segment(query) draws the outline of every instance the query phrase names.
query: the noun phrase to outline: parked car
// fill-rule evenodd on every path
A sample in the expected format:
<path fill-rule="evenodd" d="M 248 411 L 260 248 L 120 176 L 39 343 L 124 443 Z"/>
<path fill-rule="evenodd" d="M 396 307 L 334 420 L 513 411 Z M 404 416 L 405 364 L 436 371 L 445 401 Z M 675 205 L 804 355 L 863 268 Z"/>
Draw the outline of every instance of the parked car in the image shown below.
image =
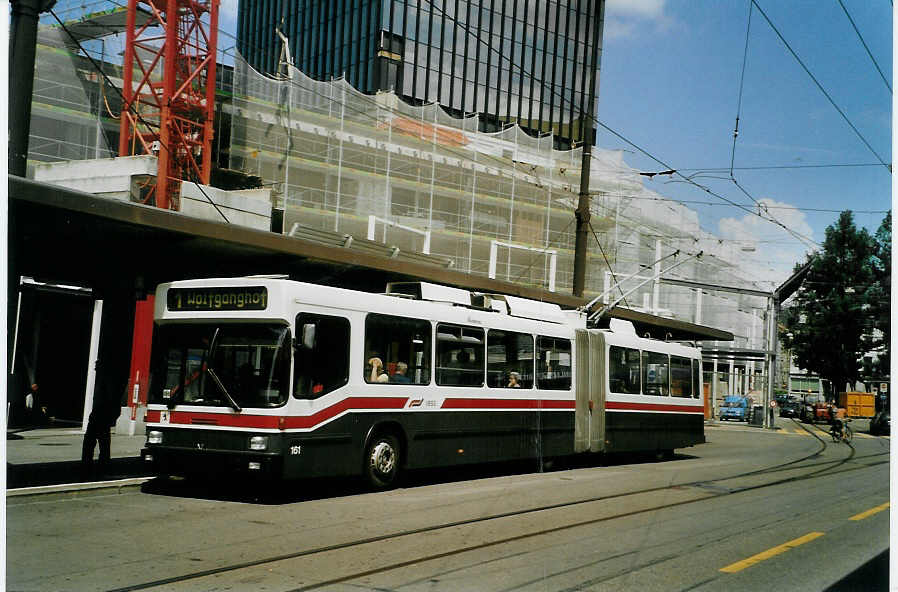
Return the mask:
<path fill-rule="evenodd" d="M 801 406 L 800 402 L 792 400 L 787 400 L 780 405 L 779 410 L 779 416 L 781 417 L 794 418 L 799 416 L 801 410 Z"/>
<path fill-rule="evenodd" d="M 890 435 L 890 411 L 886 409 L 876 413 L 871 421 L 869 430 L 872 435 Z"/>

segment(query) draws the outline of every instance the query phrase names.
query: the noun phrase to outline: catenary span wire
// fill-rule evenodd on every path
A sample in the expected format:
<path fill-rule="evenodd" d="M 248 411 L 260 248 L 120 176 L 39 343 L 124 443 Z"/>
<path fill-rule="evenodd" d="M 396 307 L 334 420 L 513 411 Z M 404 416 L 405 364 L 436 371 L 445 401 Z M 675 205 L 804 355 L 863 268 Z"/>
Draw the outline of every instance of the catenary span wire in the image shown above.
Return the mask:
<path fill-rule="evenodd" d="M 879 163 L 831 163 L 833 164 L 799 165 L 770 165 L 752 166 L 732 167 L 732 169 L 726 167 L 712 168 L 714 167 L 704 168 L 680 168 L 679 171 L 684 172 L 725 172 L 729 170 L 739 171 L 740 170 L 776 170 L 783 169 L 787 170 L 796 169 L 844 168 L 855 167 L 878 167 L 883 166 Z"/>
<path fill-rule="evenodd" d="M 690 184 L 713 196 L 718 198 L 746 212 L 757 216 L 782 228 L 792 236 L 810 245 L 821 246 L 816 241 L 797 232 L 774 218 L 761 215 L 748 206 L 741 204 L 723 196 L 713 191 L 709 188 L 696 182 L 683 174 L 673 169 L 666 163 L 631 141 L 618 132 L 607 126 L 596 118 L 596 123 L 618 138 L 636 149 L 668 170 L 674 170 L 674 173 Z"/>
<path fill-rule="evenodd" d="M 735 207 L 741 209 L 747 213 L 778 225 L 791 234 L 795 232 L 771 216 L 764 216 L 754 209 L 726 198 L 691 180 L 683 177 L 687 182 L 711 195 L 720 199 Z M 596 118 L 590 113 L 586 113 L 585 116 L 645 154 L 657 162 L 663 162 L 638 146 L 629 141 Z M 439 7 L 430 2 L 431 7 L 442 14 L 451 23 L 465 30 L 467 36 L 472 34 L 467 24 L 460 23 L 453 17 L 448 15 Z M 507 61 L 522 74 L 528 74 L 521 66 L 511 61 L 509 57 L 500 53 L 494 48 L 489 48 Z M 287 82 L 306 91 L 324 98 L 323 94 L 305 87 L 290 78 Z M 396 114 L 392 108 L 383 106 L 376 103 L 373 98 L 369 99 L 366 95 L 362 95 L 368 102 L 385 111 Z M 366 112 L 352 109 L 349 105 L 342 104 L 347 108 L 371 119 L 376 121 L 376 117 Z M 274 48 L 263 48 L 253 44 L 253 47 L 265 53 L 274 54 Z M 797 234 L 796 238 L 816 245 L 813 240 Z M 236 36 L 226 31 L 219 31 L 226 36 L 237 41 Z M 487 157 L 506 166 L 506 162 L 496 157 Z M 466 154 L 450 150 L 446 151 L 467 158 Z M 559 98 L 564 102 L 571 102 L 564 96 Z M 481 43 L 486 43 L 477 36 L 473 36 Z M 557 91 L 551 90 L 553 95 L 558 96 Z M 669 169 L 673 169 L 668 165 L 664 164 Z M 293 16 L 292 11 L 289 16 Z"/>
<path fill-rule="evenodd" d="M 778 29 L 757 2 L 757 0 L 751 0 L 752 3 L 758 10 L 781 41 L 823 94 L 844 120 L 882 165 L 884 167 L 891 172 L 892 167 L 879 155 L 851 121 L 840 107 L 835 102 L 830 95 L 805 64 L 800 58 Z"/>
<path fill-rule="evenodd" d="M 790 170 L 864 167 L 881 167 L 882 163 L 832 163 L 826 164 L 782 165 L 739 166 L 725 167 L 681 167 L 676 170 L 683 172 L 702 172 L 706 173 L 715 172 L 739 171 L 744 170 L 748 171 L 767 170 Z M 120 8 L 127 8 L 127 6 L 115 0 L 97 0 L 96 5 L 111 4 Z M 217 53 L 226 58 L 235 45 L 225 49 L 217 48 Z M 224 36 L 236 41 L 237 37 L 226 30 L 219 30 L 220 35 Z M 677 201 L 681 203 L 700 203 L 672 198 L 667 198 L 673 201 Z M 97 51 L 82 47 L 82 52 L 96 54 Z M 259 46 L 253 45 L 254 48 L 267 51 Z M 622 168 L 614 170 L 626 171 L 631 170 Z M 560 97 L 565 101 L 570 102 L 566 97 Z M 77 8 L 69 8 L 70 12 Z M 731 204 L 718 204 L 729 206 Z M 293 13 L 287 15 L 292 17 Z"/>
<path fill-rule="evenodd" d="M 747 22 L 744 50 L 739 85 L 737 108 L 733 138 L 730 168 L 730 175 L 732 178 L 735 158 L 736 145 L 738 137 L 742 102 L 745 76 L 750 36 L 751 20 L 753 6 L 750 0 L 748 0 L 748 6 L 749 10 Z"/>
<path fill-rule="evenodd" d="M 764 216 L 750 207 L 737 203 L 678 173 L 688 183 L 717 198 L 752 215 L 757 216 L 782 228 L 803 242 L 809 242 L 816 245 L 812 240 L 797 233 L 771 216 Z M 673 168 L 623 136 L 590 114 L 586 114 L 586 116 L 611 133 L 668 169 Z M 323 98 L 333 99 L 315 90 L 306 87 L 291 78 L 285 81 L 292 85 L 305 91 Z M 379 109 L 394 114 L 398 113 L 392 108 L 377 104 L 373 97 L 370 98 L 366 95 L 361 95 L 361 98 Z M 364 110 L 354 108 L 347 104 L 341 106 L 351 111 L 377 122 L 377 117 Z M 446 18 L 457 26 L 464 28 L 468 35 L 471 35 L 469 28 L 466 24 L 458 23 L 456 19 L 446 14 L 442 9 L 431 4 L 434 9 L 440 11 Z M 467 159 L 468 155 L 459 151 L 447 149 L 448 153 Z M 487 155 L 487 159 L 500 163 L 503 167 L 508 164 L 499 158 Z M 526 73 L 521 66 L 515 64 L 506 56 L 499 54 L 521 72 Z M 274 54 L 274 49 L 253 46 L 265 53 Z M 236 41 L 237 37 L 227 31 L 220 30 L 220 33 Z M 570 102 L 566 97 L 561 97 L 562 101 Z M 117 1 L 111 0 L 112 3 L 121 6 Z M 499 52 L 494 47 L 492 51 Z M 679 201 L 671 199 L 672 203 Z M 553 94 L 558 94 L 553 90 Z"/>
<path fill-rule="evenodd" d="M 342 107 L 350 111 L 368 118 L 373 121 L 378 122 L 377 117 L 362 109 L 357 109 L 348 104 L 332 98 Z M 278 80 L 278 82 L 286 82 L 293 86 L 322 98 L 330 98 L 315 90 L 302 85 L 291 78 L 283 80 Z M 395 115 L 403 115 L 392 108 L 382 106 L 373 99 L 361 94 L 360 99 L 381 110 L 386 111 Z M 513 281 L 517 281 L 535 265 L 536 261 L 536 256 L 531 254 L 529 265 L 524 268 L 516 277 Z M 485 155 L 487 160 L 491 160 L 503 167 L 507 165 L 506 161 L 490 155 Z M 446 148 L 446 152 L 450 153 L 465 159 L 469 158 L 468 154 L 463 152 Z M 563 235 L 570 226 L 573 220 L 573 218 L 563 230 L 554 232 L 555 236 Z M 523 174 L 533 173 L 532 171 L 520 170 L 515 165 L 515 170 Z M 658 235 L 669 240 L 675 240 L 675 238 L 667 235 Z M 539 176 L 534 174 L 538 182 L 533 185 L 542 186 L 539 182 Z M 224 34 L 235 39 L 235 37 L 224 31 Z M 264 51 L 272 52 L 274 50 L 267 50 L 263 48 L 258 48 Z M 602 251 L 604 257 L 604 251 L 601 244 L 598 245 Z M 611 268 L 606 256 L 605 260 L 611 270 Z M 675 203 L 677 200 L 669 200 Z M 594 235 L 598 243 L 598 237 Z M 630 169 L 620 169 L 625 171 Z"/>
<path fill-rule="evenodd" d="M 123 106 L 126 102 L 123 93 L 109 78 L 103 70 L 101 66 L 86 52 L 81 44 L 59 18 L 52 9 L 49 12 L 72 41 L 79 49 L 90 61 L 95 70 L 102 76 L 106 83 L 116 90 L 121 97 Z M 205 191 L 193 171 L 190 172 L 196 186 L 208 201 L 227 223 L 231 223 L 227 217 Z M 158 126 L 152 125 L 144 119 L 140 113 L 135 110 L 134 114 L 147 128 L 151 129 Z M 170 148 L 160 141 L 160 147 L 170 153 Z"/>
<path fill-rule="evenodd" d="M 672 170 L 690 184 L 707 193 L 725 201 L 731 205 L 767 221 L 776 224 L 800 240 L 806 241 L 811 245 L 820 246 L 815 241 L 798 233 L 770 215 L 764 216 L 743 204 L 739 204 L 712 191 L 707 187 L 699 184 L 679 173 L 675 169 L 628 140 L 622 135 L 605 124 L 590 112 L 581 114 L 595 123 L 666 168 Z M 464 29 L 466 35 L 472 35 L 469 27 L 466 23 L 459 23 L 456 18 L 448 15 L 442 8 L 437 6 L 432 2 L 428 2 L 434 10 L 438 11 L 454 25 Z M 522 66 L 512 61 L 511 57 L 503 54 L 490 46 L 486 46 L 499 56 L 507 61 L 523 75 L 529 75 Z M 757 204 L 757 200 L 741 187 L 742 192 Z M 562 102 L 570 102 L 565 96 L 559 96 Z M 480 36 L 473 35 L 481 43 L 485 43 Z M 550 93 L 555 96 L 559 95 L 553 88 Z M 883 165 L 887 166 L 878 155 L 874 153 Z"/>
<path fill-rule="evenodd" d="M 632 195 L 622 195 L 623 198 L 635 200 L 666 202 L 685 204 L 732 207 L 730 205 L 716 201 L 680 200 L 675 200 L 670 198 Z M 793 210 L 805 212 L 840 213 L 845 209 L 812 208 L 793 206 L 781 206 L 765 205 L 765 209 L 772 210 L 776 209 L 789 210 Z M 852 213 L 863 214 L 885 214 L 892 210 L 861 210 L 851 209 Z M 605 195 L 601 192 L 593 192 L 590 194 L 594 197 Z"/>
<path fill-rule="evenodd" d="M 720 195 L 712 191 L 708 188 L 683 177 L 686 182 L 719 199 L 750 214 L 755 215 L 759 217 L 783 228 L 790 234 L 794 232 L 778 221 L 770 217 L 766 217 L 757 212 Z M 644 150 L 631 142 L 600 121 L 589 112 L 586 116 L 611 133 L 615 135 L 647 156 L 657 162 L 661 163 L 661 161 Z M 433 9 L 442 13 L 444 17 L 457 26 L 463 28 L 468 35 L 471 35 L 469 28 L 466 24 L 459 23 L 455 18 L 448 15 L 441 8 L 430 3 Z M 487 47 L 499 55 L 500 59 L 504 57 L 511 65 L 513 68 L 517 68 L 521 73 L 525 73 L 522 67 L 512 62 L 510 58 L 500 53 L 495 48 Z M 219 33 L 232 39 L 237 41 L 237 37 L 228 31 L 220 30 Z M 273 56 L 274 48 L 264 48 L 254 45 L 253 47 L 260 50 L 264 53 L 271 53 Z M 115 0 L 109 0 L 109 2 L 120 7 L 125 6 Z M 379 106 L 379 108 L 395 113 L 392 108 Z M 566 97 L 560 96 L 562 102 L 571 102 Z M 802 237 L 803 240 L 808 240 L 816 246 L 817 243 L 806 237 Z M 315 94 L 322 95 L 310 89 L 303 89 Z M 484 43 L 481 38 L 474 36 L 482 43 Z M 553 89 L 552 94 L 557 96 L 557 92 Z M 865 165 L 843 165 L 846 166 L 867 166 Z M 295 13 L 291 12 L 288 16 L 292 17 Z M 880 164 L 875 166 L 882 166 L 882 159 L 880 159 Z M 363 112 L 362 115 L 373 117 Z M 508 163 L 501 161 L 503 166 Z M 290 81 L 293 85 L 297 84 L 291 80 Z M 681 201 L 679 200 L 671 199 L 671 201 Z M 672 168 L 665 164 L 668 169 Z M 694 169 L 683 169 L 686 170 L 696 170 Z M 822 167 L 828 165 L 818 165 Z M 783 167 L 786 168 L 794 168 L 792 167 Z M 752 0 L 753 5 L 755 0 Z"/>
<path fill-rule="evenodd" d="M 842 0 L 838 0 L 839 4 L 852 26 L 860 41 L 889 91 L 892 95 L 892 88 L 882 70 L 870 50 L 857 27 L 854 21 L 848 12 Z"/>
<path fill-rule="evenodd" d="M 752 215 L 757 216 L 782 228 L 809 246 L 820 246 L 817 242 L 795 231 L 776 219 L 768 211 L 766 216 L 750 207 L 737 203 L 678 173 L 686 182 L 719 199 Z M 630 141 L 614 130 L 596 118 L 590 113 L 586 113 L 585 116 L 663 166 L 670 170 L 675 170 L 670 166 Z M 441 13 L 448 20 L 456 26 L 463 28 L 467 35 L 472 35 L 467 24 L 460 23 L 453 17 L 448 15 L 439 7 L 430 2 L 431 7 Z M 522 74 L 528 74 L 521 66 L 511 61 L 509 57 L 499 53 L 497 49 L 487 47 L 506 60 Z M 291 79 L 290 83 L 322 97 L 325 96 L 315 91 L 301 86 Z M 756 204 L 760 205 L 757 200 L 739 185 L 740 190 Z M 256 47 L 264 52 L 273 54 L 273 48 L 268 49 Z M 491 157 L 494 161 L 501 162 L 504 167 L 507 163 L 495 157 Z M 225 35 L 236 40 L 236 36 L 224 31 Z M 364 111 L 362 114 L 373 119 L 377 119 Z M 560 99 L 564 102 L 571 102 L 565 97 L 561 96 Z M 396 113 L 392 108 L 385 108 L 389 112 Z M 368 99 L 370 103 L 377 105 L 373 99 Z M 480 43 L 486 43 L 476 36 Z M 553 88 L 552 94 L 558 96 Z M 366 99 L 368 95 L 363 95 Z"/>
<path fill-rule="evenodd" d="M 826 164 L 786 165 L 735 166 L 727 167 L 681 167 L 676 170 L 683 172 L 701 172 L 705 173 L 734 171 L 783 170 L 817 169 L 863 167 L 881 167 L 882 163 L 831 163 Z M 110 4 L 122 8 L 128 7 L 114 0 L 97 0 L 97 4 Z M 225 57 L 236 46 L 232 46 L 226 49 L 218 48 L 216 52 Z M 224 30 L 219 30 L 220 34 L 236 41 L 236 36 Z M 683 203 L 703 203 L 671 198 L 666 199 Z M 97 51 L 82 47 L 83 52 L 96 54 Z M 620 168 L 614 170 L 626 171 L 631 169 Z M 263 48 L 253 45 L 254 48 L 268 51 Z M 723 205 L 730 206 L 730 204 L 712 204 L 707 205 Z M 561 98 L 565 101 L 570 101 L 565 97 Z M 292 12 L 287 16 L 293 16 Z M 71 7 L 70 11 L 76 9 Z"/>
<path fill-rule="evenodd" d="M 597 242 L 606 264 L 614 277 L 614 272 L 609 262 L 602 246 L 594 230 L 593 231 L 593 235 Z M 531 255 L 530 258 L 530 264 L 517 276 L 516 280 L 519 279 L 532 268 L 536 260 L 535 256 Z M 302 86 L 291 79 L 288 79 L 287 82 L 304 90 L 322 97 L 325 96 L 315 91 Z M 80 50 L 90 59 L 95 68 L 99 69 L 95 62 L 88 53 L 90 53 L 79 43 L 78 45 Z M 220 211 L 218 207 L 200 187 L 200 189 L 209 201 L 219 212 L 225 220 L 229 222 L 224 213 Z M 360 110 L 356 112 L 368 117 L 373 120 L 377 121 L 376 117 L 371 115 L 365 111 Z M 498 163 L 504 166 L 508 163 L 495 157 L 489 157 Z M 453 153 L 461 157 L 466 158 L 469 156 L 461 152 L 454 152 L 450 150 L 448 152 Z M 61 23 L 56 15 L 54 17 L 69 35 L 71 38 L 71 33 L 66 29 L 64 24 Z M 115 87 L 105 74 L 101 72 L 106 80 L 106 82 L 114 87 L 121 94 L 117 87 Z M 154 127 L 147 122 L 137 113 L 138 118 L 148 127 Z M 375 105 L 379 108 L 383 106 L 378 105 L 372 100 L 363 95 L 368 102 Z M 565 232 L 570 225 L 570 222 L 560 233 L 556 231 L 556 236 Z M 666 235 L 660 235 L 660 236 L 669 240 L 676 240 L 672 237 Z M 237 38 L 226 32 L 222 32 L 226 35 L 235 39 Z M 541 184 L 538 175 L 534 175 L 537 179 L 537 185 Z M 390 108 L 389 107 L 388 111 L 394 114 L 397 112 Z M 122 5 L 113 1 L 112 3 L 121 7 Z M 199 181 L 193 175 L 197 184 L 199 185 Z M 343 105 L 351 110 L 353 109 L 347 105 Z M 669 200 L 673 202 L 677 200 Z M 124 97 L 122 96 L 123 101 L 124 103 Z"/>

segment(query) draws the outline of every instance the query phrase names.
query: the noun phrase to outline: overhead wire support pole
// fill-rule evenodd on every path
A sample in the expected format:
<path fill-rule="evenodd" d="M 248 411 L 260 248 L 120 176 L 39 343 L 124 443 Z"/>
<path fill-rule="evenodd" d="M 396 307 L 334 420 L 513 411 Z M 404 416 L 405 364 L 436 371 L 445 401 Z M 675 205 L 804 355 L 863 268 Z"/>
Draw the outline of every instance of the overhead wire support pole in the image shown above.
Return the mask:
<path fill-rule="evenodd" d="M 591 149 L 595 127 L 593 123 L 596 91 L 596 74 L 599 67 L 600 57 L 599 46 L 602 40 L 605 0 L 597 0 L 597 6 L 593 28 L 593 53 L 590 71 L 590 89 L 588 103 L 588 112 L 584 112 L 581 105 L 581 119 L 585 125 L 580 128 L 584 131 L 581 137 L 583 149 L 581 171 L 581 184 L 576 213 L 574 272 L 572 292 L 574 296 L 582 297 L 585 287 L 586 259 L 591 217 L 589 187 L 591 164 Z"/>
<path fill-rule="evenodd" d="M 625 298 L 649 282 L 653 281 L 660 278 L 666 273 L 683 264 L 693 259 L 700 258 L 703 254 L 703 250 L 662 270 L 646 279 L 630 290 L 622 295 L 610 304 L 606 305 L 588 317 L 588 321 L 595 323 L 607 312 L 611 310 Z"/>

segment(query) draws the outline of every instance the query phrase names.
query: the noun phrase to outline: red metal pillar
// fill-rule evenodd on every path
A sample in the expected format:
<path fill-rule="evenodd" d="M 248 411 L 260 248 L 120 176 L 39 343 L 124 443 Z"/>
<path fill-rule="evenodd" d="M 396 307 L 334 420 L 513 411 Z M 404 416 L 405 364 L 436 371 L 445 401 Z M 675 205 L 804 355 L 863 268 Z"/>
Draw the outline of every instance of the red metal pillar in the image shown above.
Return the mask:
<path fill-rule="evenodd" d="M 153 201 L 158 207 L 178 210 L 181 180 L 188 179 L 208 184 L 210 178 L 215 94 L 215 73 L 219 0 L 129 0 L 126 55 L 124 66 L 125 100 L 122 111 L 120 155 L 143 154 L 156 154 L 159 160 L 155 188 L 143 197 L 144 202 Z M 145 24 L 137 27 L 135 14 L 139 6 L 150 15 Z M 140 73 L 140 80 L 135 83 L 129 79 L 133 71 Z"/>
<path fill-rule="evenodd" d="M 146 299 L 136 303 L 135 308 L 134 329 L 132 341 L 132 351 L 128 385 L 128 398 L 129 416 L 132 421 L 142 419 L 138 414 L 138 409 L 146 407 L 153 328 L 154 295 L 148 295 Z"/>
<path fill-rule="evenodd" d="M 122 91 L 123 98 L 122 113 L 120 120 L 119 155 L 124 156 L 130 154 L 129 143 L 132 128 L 130 117 L 126 116 L 132 105 L 134 95 L 133 88 L 133 73 L 136 12 L 137 0 L 128 0 L 128 12 L 126 18 L 126 42 L 122 76 L 123 80 Z"/>

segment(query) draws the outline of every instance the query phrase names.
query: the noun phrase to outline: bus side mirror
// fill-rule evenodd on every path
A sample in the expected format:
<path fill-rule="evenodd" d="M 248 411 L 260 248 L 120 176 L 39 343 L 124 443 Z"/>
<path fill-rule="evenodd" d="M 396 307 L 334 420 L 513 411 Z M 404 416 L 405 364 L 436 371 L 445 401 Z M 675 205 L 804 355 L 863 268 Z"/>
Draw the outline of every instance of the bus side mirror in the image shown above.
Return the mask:
<path fill-rule="evenodd" d="M 302 330 L 302 340 L 301 344 L 303 349 L 312 350 L 315 348 L 316 340 L 316 325 L 313 323 L 308 323 L 303 325 Z"/>

